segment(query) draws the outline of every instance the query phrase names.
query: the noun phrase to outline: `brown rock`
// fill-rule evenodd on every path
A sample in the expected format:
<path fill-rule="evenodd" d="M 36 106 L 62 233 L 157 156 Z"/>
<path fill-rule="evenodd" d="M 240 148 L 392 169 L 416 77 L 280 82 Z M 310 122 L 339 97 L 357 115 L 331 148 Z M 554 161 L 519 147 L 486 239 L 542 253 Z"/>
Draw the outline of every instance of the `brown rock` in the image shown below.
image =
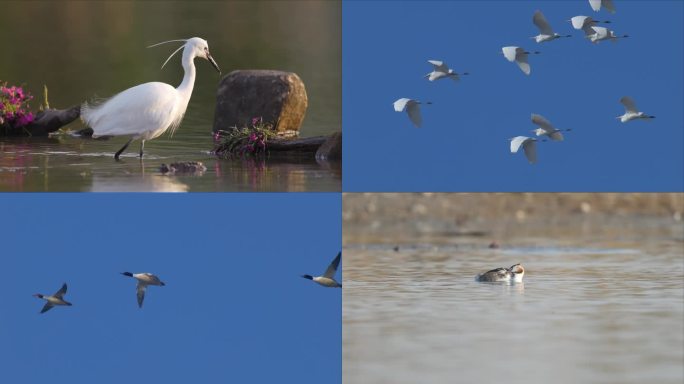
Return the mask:
<path fill-rule="evenodd" d="M 229 130 L 234 127 L 252 126 L 252 118 L 261 117 L 265 123 L 272 123 L 278 132 L 295 132 L 299 130 L 305 115 L 308 104 L 307 94 L 303 82 L 295 73 L 272 70 L 237 70 L 230 73 L 222 79 L 217 92 L 217 103 L 213 131 L 224 130 Z"/>

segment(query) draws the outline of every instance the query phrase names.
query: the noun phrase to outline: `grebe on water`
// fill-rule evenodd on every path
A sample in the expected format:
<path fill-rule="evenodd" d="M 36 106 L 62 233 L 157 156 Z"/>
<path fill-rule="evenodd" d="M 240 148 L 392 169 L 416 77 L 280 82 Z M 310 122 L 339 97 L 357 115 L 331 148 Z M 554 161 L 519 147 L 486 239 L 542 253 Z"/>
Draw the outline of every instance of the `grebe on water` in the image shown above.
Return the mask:
<path fill-rule="evenodd" d="M 476 276 L 476 281 L 485 282 L 522 282 L 525 271 L 522 265 L 518 263 L 514 265 L 509 268 L 499 268 L 480 274 Z"/>

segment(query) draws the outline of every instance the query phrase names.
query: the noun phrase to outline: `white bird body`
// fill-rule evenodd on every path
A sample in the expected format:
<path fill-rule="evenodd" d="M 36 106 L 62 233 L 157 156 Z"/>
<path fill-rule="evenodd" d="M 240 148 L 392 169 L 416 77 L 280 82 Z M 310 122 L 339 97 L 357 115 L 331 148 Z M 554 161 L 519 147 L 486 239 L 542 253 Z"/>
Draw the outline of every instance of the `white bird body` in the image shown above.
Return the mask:
<path fill-rule="evenodd" d="M 69 306 L 73 305 L 62 298 L 67 293 L 67 285 L 65 282 L 62 287 L 55 294 L 51 295 L 36 294 L 32 296 L 42 299 L 47 301 L 46 302 L 40 313 L 42 314 L 50 309 L 55 306 Z"/>
<path fill-rule="evenodd" d="M 533 22 L 537 27 L 540 31 L 540 34 L 532 37 L 538 43 L 550 41 L 563 37 L 570 37 L 570 35 L 560 35 L 557 33 L 555 33 L 541 11 L 537 10 L 533 16 Z"/>
<path fill-rule="evenodd" d="M 624 105 L 625 109 L 625 113 L 622 115 L 615 118 L 619 119 L 623 123 L 633 120 L 642 119 L 652 119 L 656 116 L 647 115 L 643 112 L 638 111 L 638 109 L 635 103 L 631 97 L 625 96 L 620 99 L 620 103 Z"/>
<path fill-rule="evenodd" d="M 93 137 L 106 136 L 130 136 L 129 141 L 115 155 L 116 160 L 133 139 L 141 139 L 140 157 L 142 158 L 145 141 L 156 138 L 170 128 L 172 134 L 179 125 L 187 108 L 193 90 L 196 74 L 194 58 L 199 56 L 206 59 L 220 72 L 218 66 L 209 53 L 207 42 L 198 37 L 185 40 L 185 44 L 171 54 L 164 64 L 182 48 L 182 64 L 185 73 L 181 84 L 176 88 L 162 82 L 150 82 L 130 88 L 116 95 L 103 103 L 83 103 L 81 110 L 81 120 L 93 129 Z"/>
<path fill-rule="evenodd" d="M 526 51 L 522 48 L 514 46 L 508 46 L 502 48 L 503 55 L 507 60 L 511 62 L 515 62 L 523 72 L 527 75 L 529 75 L 531 71 L 530 65 L 528 63 L 528 54 L 531 53 Z M 537 54 L 540 52 L 532 52 Z"/>
<path fill-rule="evenodd" d="M 150 82 L 127 89 L 108 100 L 106 109 L 88 107 L 83 110 L 83 118 L 94 130 L 93 137 L 123 135 L 131 135 L 136 139 L 149 140 L 158 137 L 170 127 L 172 133 L 180 122 L 187 107 L 191 95 L 184 92 L 176 93 L 176 89 L 167 84 L 159 82 Z M 134 114 L 130 109 L 130 100 L 152 100 Z M 116 115 L 118 119 L 110 119 L 109 115 Z"/>
<path fill-rule="evenodd" d="M 543 135 L 548 136 L 551 140 L 558 141 L 563 141 L 564 139 L 560 129 L 555 128 L 549 121 L 542 116 L 537 114 L 532 113 L 531 119 L 534 124 L 538 126 L 538 128 L 532 131 L 538 136 L 542 136 Z M 565 131 L 569 131 L 571 129 L 565 129 Z"/>
<path fill-rule="evenodd" d="M 536 152 L 536 139 L 528 137 L 522 136 L 517 136 L 513 138 L 512 137 L 510 147 L 511 153 L 517 153 L 521 145 L 524 151 L 524 152 L 527 159 L 531 164 L 536 163 L 537 159 Z"/>
<path fill-rule="evenodd" d="M 395 112 L 401 112 L 406 111 L 411 121 L 416 127 L 420 128 L 422 124 L 422 117 L 419 105 L 423 103 L 414 99 L 404 98 L 396 100 L 393 104 Z M 425 102 L 425 104 L 431 104 L 431 102 Z"/>
<path fill-rule="evenodd" d="M 341 251 L 337 255 L 327 268 L 324 274 L 320 276 L 303 275 L 301 276 L 305 278 L 313 281 L 317 283 L 322 286 L 334 288 L 338 287 L 342 287 L 342 284 L 338 283 L 334 278 L 335 273 L 338 268 L 341 258 Z"/>
<path fill-rule="evenodd" d="M 458 73 L 454 72 L 454 70 L 449 68 L 443 61 L 435 60 L 428 60 L 429 63 L 433 65 L 433 71 L 424 76 L 430 81 L 434 81 L 445 78 L 450 78 L 455 81 L 458 81 L 460 78 Z M 469 75 L 465 72 L 460 75 Z"/>
<path fill-rule="evenodd" d="M 581 30 L 585 33 L 586 36 L 592 35 L 596 33 L 591 27 L 596 26 L 598 22 L 606 23 L 610 23 L 610 21 L 598 21 L 588 16 L 579 15 L 579 16 L 572 17 L 569 21 L 571 22 L 574 29 Z"/>
<path fill-rule="evenodd" d="M 612 0 L 589 0 L 590 5 L 593 10 L 597 12 L 599 12 L 602 7 L 606 8 L 610 13 L 615 13 L 615 8 L 613 4 Z"/>
<path fill-rule="evenodd" d="M 612 42 L 616 42 L 618 38 L 626 38 L 630 36 L 626 35 L 618 36 L 614 33 L 615 32 L 605 27 L 595 26 L 591 26 L 585 30 L 585 37 L 589 39 L 593 43 L 598 43 L 601 41 L 610 39 Z M 592 34 L 588 34 L 589 29 L 595 32 Z"/>
<path fill-rule="evenodd" d="M 160 280 L 156 275 L 149 273 L 138 273 L 134 274 L 129 272 L 122 272 L 123 275 L 135 278 L 137 281 L 137 285 L 136 289 L 137 297 L 139 308 L 142 308 L 143 302 L 144 300 L 146 287 L 150 285 L 159 286 L 165 286 L 165 283 Z"/>

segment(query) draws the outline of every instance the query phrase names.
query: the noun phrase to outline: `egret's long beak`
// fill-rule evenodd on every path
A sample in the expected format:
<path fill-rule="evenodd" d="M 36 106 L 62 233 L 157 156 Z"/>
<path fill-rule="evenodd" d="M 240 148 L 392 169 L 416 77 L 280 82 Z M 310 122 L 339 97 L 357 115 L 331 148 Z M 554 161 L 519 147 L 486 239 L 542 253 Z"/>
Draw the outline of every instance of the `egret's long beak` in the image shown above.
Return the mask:
<path fill-rule="evenodd" d="M 208 51 L 206 51 L 206 57 L 207 59 L 217 71 L 221 74 L 221 71 L 218 65 Z"/>

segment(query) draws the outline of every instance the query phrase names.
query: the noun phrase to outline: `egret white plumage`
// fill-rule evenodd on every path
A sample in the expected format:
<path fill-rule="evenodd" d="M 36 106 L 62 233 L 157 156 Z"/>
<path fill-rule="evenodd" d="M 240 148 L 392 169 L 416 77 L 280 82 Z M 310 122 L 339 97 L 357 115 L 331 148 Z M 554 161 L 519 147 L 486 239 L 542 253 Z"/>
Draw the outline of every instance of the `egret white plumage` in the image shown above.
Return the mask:
<path fill-rule="evenodd" d="M 536 143 L 537 139 L 532 138 L 524 136 L 517 136 L 511 139 L 510 147 L 511 153 L 517 153 L 520 147 L 522 146 L 525 155 L 530 164 L 536 163 L 537 159 L 536 150 Z"/>
<path fill-rule="evenodd" d="M 450 78 L 455 81 L 458 81 L 460 75 L 467 75 L 470 73 L 464 72 L 460 74 L 453 71 L 453 69 L 450 69 L 445 62 L 436 60 L 428 60 L 429 63 L 433 65 L 433 71 L 424 76 L 430 81 L 433 81 L 445 78 Z"/>
<path fill-rule="evenodd" d="M 194 63 L 194 57 L 200 57 L 209 61 L 220 74 L 220 69 L 210 54 L 207 41 L 198 37 L 189 39 L 165 41 L 148 47 L 152 47 L 171 42 L 185 42 L 182 46 L 172 53 L 162 66 L 162 69 L 174 55 L 182 49 L 182 64 L 185 73 L 181 84 L 176 88 L 162 82 L 149 82 L 128 89 L 101 103 L 83 103 L 81 110 L 81 117 L 84 122 L 93 129 L 93 137 L 104 136 L 131 136 L 122 148 L 116 152 L 115 157 L 118 161 L 120 155 L 134 139 L 141 139 L 140 155 L 142 159 L 145 141 L 156 138 L 169 129 L 172 134 L 179 125 L 187 108 L 193 90 L 196 74 Z"/>
<path fill-rule="evenodd" d="M 591 35 L 597 33 L 591 27 L 596 25 L 598 23 L 607 23 L 605 24 L 612 23 L 608 20 L 603 21 L 595 20 L 588 16 L 579 15 L 579 16 L 572 17 L 569 21 L 572 23 L 573 28 L 579 30 L 583 30 L 586 36 Z"/>
<path fill-rule="evenodd" d="M 571 129 L 558 129 L 553 126 L 549 121 L 542 116 L 537 114 L 531 113 L 531 119 L 534 124 L 538 126 L 538 128 L 532 131 L 538 136 L 544 135 L 555 141 L 564 141 L 564 138 L 561 131 L 571 131 Z"/>
<path fill-rule="evenodd" d="M 422 124 L 422 118 L 419 105 L 422 104 L 433 104 L 430 102 L 422 102 L 415 100 L 407 98 L 402 98 L 397 100 L 393 103 L 395 111 L 400 112 L 406 111 L 411 121 L 415 126 L 420 128 Z"/>
<path fill-rule="evenodd" d="M 555 33 L 541 11 L 537 10 L 533 16 L 533 22 L 537 27 L 540 31 L 539 35 L 532 37 L 538 43 L 540 43 L 564 37 L 571 37 L 571 35 L 560 35 L 557 33 Z"/>
<path fill-rule="evenodd" d="M 302 275 L 302 277 L 313 281 L 323 286 L 328 287 L 342 287 L 342 284 L 338 283 L 334 278 L 335 273 L 338 268 L 341 258 L 341 252 L 339 252 L 332 262 L 329 265 L 323 275 L 320 276 Z"/>
<path fill-rule="evenodd" d="M 612 0 L 589 0 L 590 5 L 593 10 L 597 12 L 599 12 L 602 7 L 606 8 L 610 13 L 614 13 L 617 11 L 616 10 L 613 4 Z"/>
<path fill-rule="evenodd" d="M 528 54 L 537 54 L 541 53 L 537 51 L 531 52 L 526 51 L 522 48 L 514 46 L 508 46 L 502 48 L 503 55 L 507 60 L 511 62 L 515 62 L 523 72 L 527 75 L 529 75 L 531 71 L 530 65 L 528 63 Z"/>
<path fill-rule="evenodd" d="M 620 103 L 624 105 L 625 109 L 625 113 L 622 115 L 615 118 L 619 119 L 623 123 L 633 120 L 640 119 L 652 119 L 656 116 L 647 115 L 643 112 L 638 111 L 638 109 L 633 99 L 629 96 L 625 96 L 620 99 Z"/>
<path fill-rule="evenodd" d="M 610 39 L 612 42 L 616 42 L 618 38 L 627 38 L 630 36 L 625 34 L 626 35 L 619 36 L 615 34 L 613 30 L 608 30 L 607 28 L 598 26 L 590 26 L 585 32 L 586 36 L 585 37 L 589 39 L 592 43 L 598 43 L 601 41 Z M 588 34 L 589 29 L 595 32 L 592 34 Z"/>

